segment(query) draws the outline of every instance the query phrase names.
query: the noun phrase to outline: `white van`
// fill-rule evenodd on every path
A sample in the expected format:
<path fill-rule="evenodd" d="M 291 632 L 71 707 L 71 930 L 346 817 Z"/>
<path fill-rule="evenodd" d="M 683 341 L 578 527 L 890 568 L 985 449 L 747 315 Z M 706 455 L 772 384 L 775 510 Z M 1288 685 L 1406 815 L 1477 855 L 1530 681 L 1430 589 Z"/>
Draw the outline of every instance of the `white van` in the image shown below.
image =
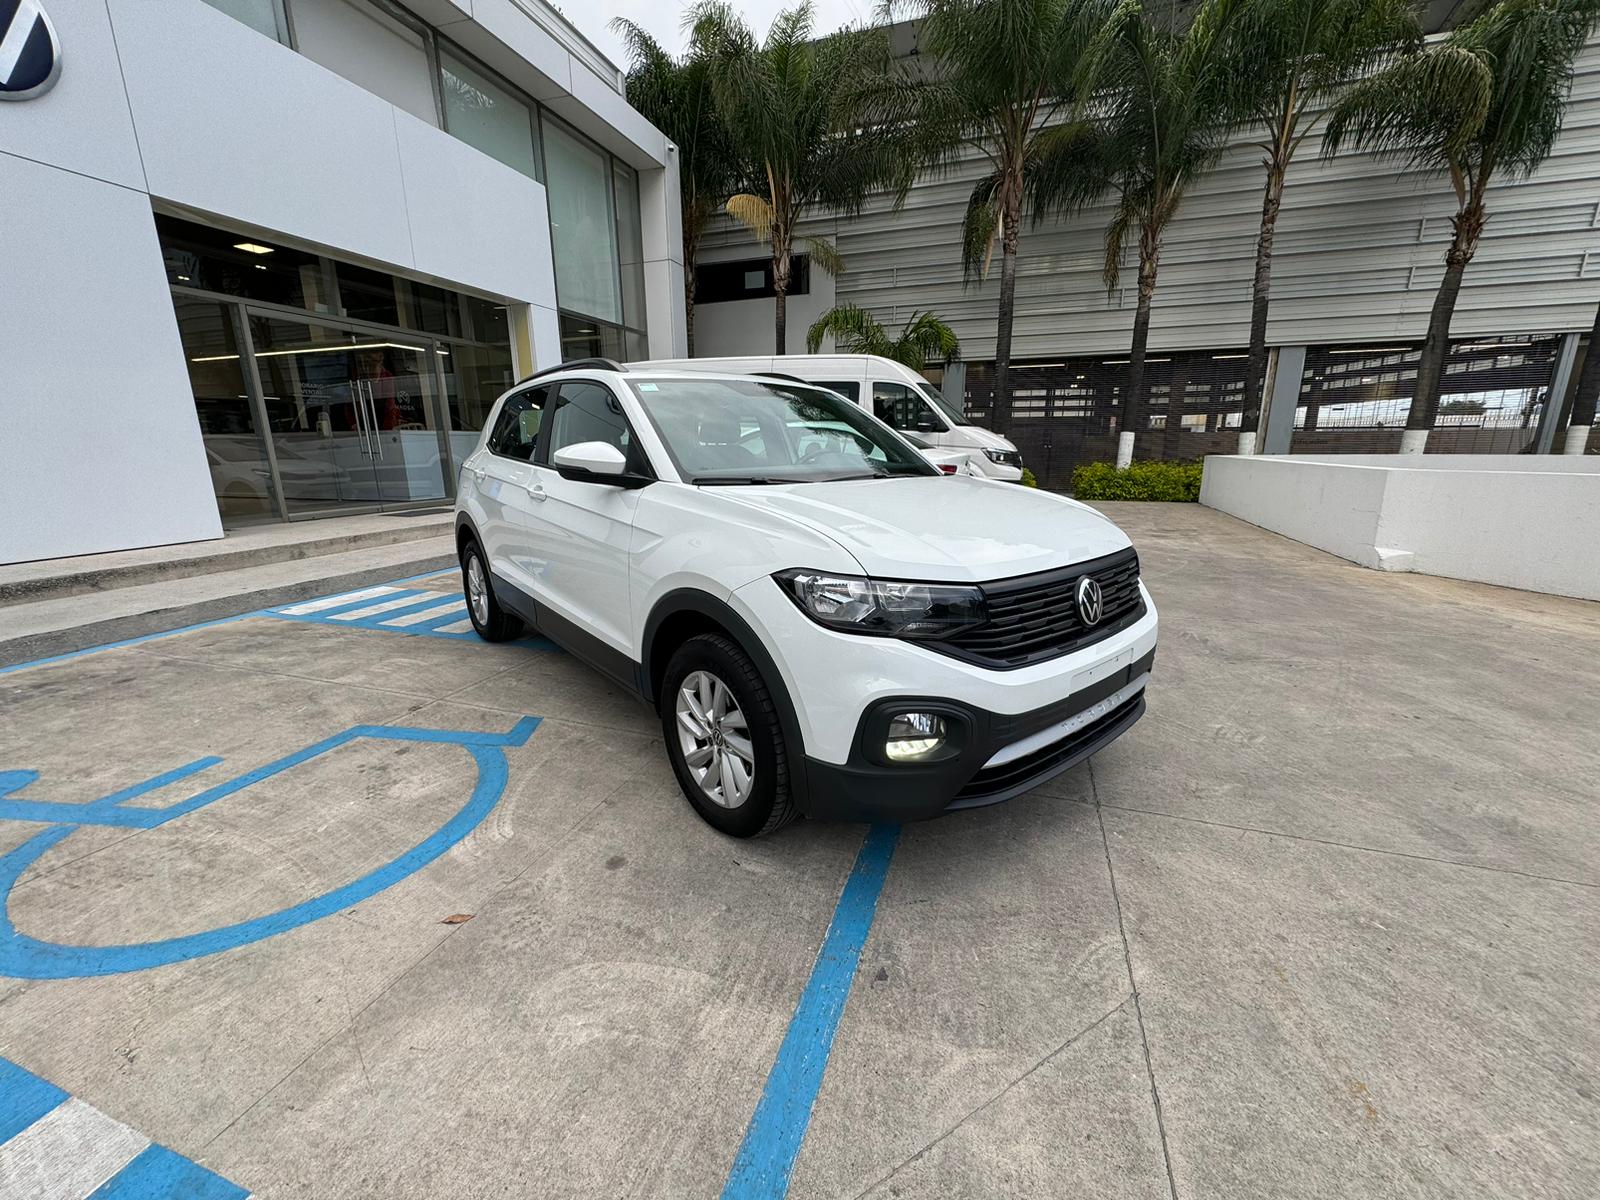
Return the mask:
<path fill-rule="evenodd" d="M 910 368 L 886 358 L 868 355 L 836 354 L 651 360 L 629 365 L 638 368 L 681 369 L 710 372 L 788 375 L 835 391 L 864 407 L 897 430 L 915 433 L 941 449 L 965 451 L 972 474 L 1015 483 L 1022 477 L 1022 459 L 1014 444 L 1004 437 L 973 424 L 935 388 Z"/>

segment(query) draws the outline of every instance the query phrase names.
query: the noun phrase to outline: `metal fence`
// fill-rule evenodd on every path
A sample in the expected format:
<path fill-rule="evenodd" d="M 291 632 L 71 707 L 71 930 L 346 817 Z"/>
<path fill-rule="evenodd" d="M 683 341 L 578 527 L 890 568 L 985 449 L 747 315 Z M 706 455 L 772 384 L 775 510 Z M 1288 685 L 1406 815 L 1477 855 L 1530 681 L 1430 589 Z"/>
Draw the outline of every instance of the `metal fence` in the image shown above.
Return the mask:
<path fill-rule="evenodd" d="M 1008 433 L 1044 488 L 1069 488 L 1073 469 L 1084 463 L 1115 460 L 1128 361 L 1125 354 L 1013 362 L 1010 375 L 1012 410 Z M 1549 394 L 1562 336 L 1533 335 L 1455 342 L 1446 363 L 1439 408 L 1427 450 L 1436 453 L 1517 453 L 1531 445 Z M 1397 453 L 1414 389 L 1421 344 L 1387 342 L 1373 345 L 1312 347 L 1308 351 L 1290 446 L 1291 453 Z M 1137 422 L 1134 456 L 1138 459 L 1191 459 L 1235 451 L 1242 418 L 1247 355 L 1242 349 L 1151 355 L 1146 365 L 1146 398 Z M 973 362 L 965 371 L 965 409 L 975 422 L 992 423 L 993 363 Z"/>
<path fill-rule="evenodd" d="M 1012 412 L 1008 433 L 1044 488 L 1068 488 L 1073 470 L 1082 463 L 1114 460 L 1128 364 L 1127 355 L 1014 362 L 1010 372 Z M 1235 450 L 1241 419 L 1247 357 L 1243 350 L 1153 355 L 1146 360 L 1146 399 L 1136 433 L 1136 459 L 1192 459 Z M 965 400 L 967 413 L 982 424 L 990 421 L 993 390 L 993 363 L 971 363 L 965 374 Z"/>
<path fill-rule="evenodd" d="M 1427 445 L 1429 453 L 1509 454 L 1530 449 L 1549 395 L 1561 341 L 1560 335 L 1526 335 L 1455 342 L 1446 360 L 1438 407 Z M 1370 345 L 1309 347 L 1290 445 L 1290 453 L 1397 453 L 1415 389 L 1421 344 L 1390 342 Z"/>

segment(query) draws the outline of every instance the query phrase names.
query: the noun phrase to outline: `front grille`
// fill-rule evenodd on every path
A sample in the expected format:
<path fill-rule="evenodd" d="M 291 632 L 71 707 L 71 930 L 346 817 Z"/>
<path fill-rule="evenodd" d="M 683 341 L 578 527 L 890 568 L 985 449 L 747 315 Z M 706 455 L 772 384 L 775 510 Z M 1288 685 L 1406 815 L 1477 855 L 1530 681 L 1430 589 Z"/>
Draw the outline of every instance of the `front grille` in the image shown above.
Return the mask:
<path fill-rule="evenodd" d="M 927 644 L 932 648 L 979 665 L 1001 669 L 1014 669 L 1066 654 L 1103 639 L 1136 622 L 1146 611 L 1139 591 L 1139 565 L 1136 553 L 1131 547 L 1110 556 L 1050 572 L 981 584 L 987 603 L 988 621 L 945 641 Z M 1076 588 L 1084 574 L 1092 575 L 1102 588 L 1103 610 L 1102 620 L 1091 628 L 1083 625 L 1077 609 Z"/>
<path fill-rule="evenodd" d="M 1077 762 L 1131 725 L 1143 713 L 1144 693 L 1143 689 L 1113 710 L 1087 726 L 1058 741 L 1021 758 L 979 771 L 960 791 L 948 807 L 954 809 L 980 806 L 1004 798 Z"/>

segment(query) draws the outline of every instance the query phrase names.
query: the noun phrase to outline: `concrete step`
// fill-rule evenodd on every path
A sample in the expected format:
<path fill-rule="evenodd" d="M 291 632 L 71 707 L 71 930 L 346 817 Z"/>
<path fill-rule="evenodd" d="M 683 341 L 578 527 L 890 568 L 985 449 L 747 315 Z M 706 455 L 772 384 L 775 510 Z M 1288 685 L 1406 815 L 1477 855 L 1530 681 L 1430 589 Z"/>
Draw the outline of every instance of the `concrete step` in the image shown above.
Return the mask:
<path fill-rule="evenodd" d="M 447 526 L 445 532 L 398 542 L 155 581 L 13 604 L 0 609 L 0 667 L 26 662 L 310 598 L 456 567 L 454 540 Z"/>
<path fill-rule="evenodd" d="M 218 540 L 0 566 L 0 606 L 9 606 L 268 565 L 341 554 L 353 550 L 399 545 L 449 534 L 453 518 L 448 508 L 401 514 L 390 513 L 254 526 L 231 531 Z"/>

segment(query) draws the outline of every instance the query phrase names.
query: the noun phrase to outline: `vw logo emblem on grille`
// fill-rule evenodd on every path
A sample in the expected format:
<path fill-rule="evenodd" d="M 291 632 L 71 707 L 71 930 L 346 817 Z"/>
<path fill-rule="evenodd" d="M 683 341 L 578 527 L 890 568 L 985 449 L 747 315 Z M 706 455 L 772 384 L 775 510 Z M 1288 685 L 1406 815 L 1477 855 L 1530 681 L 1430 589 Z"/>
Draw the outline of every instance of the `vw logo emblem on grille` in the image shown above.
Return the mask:
<path fill-rule="evenodd" d="M 1086 575 L 1080 579 L 1076 589 L 1076 604 L 1081 621 L 1087 627 L 1095 626 L 1101 621 L 1103 614 L 1103 596 L 1101 587 L 1093 577 Z"/>
<path fill-rule="evenodd" d="M 61 71 L 61 52 L 53 26 L 37 0 L 0 0 L 0 100 L 26 100 L 41 95 L 54 85 Z"/>

